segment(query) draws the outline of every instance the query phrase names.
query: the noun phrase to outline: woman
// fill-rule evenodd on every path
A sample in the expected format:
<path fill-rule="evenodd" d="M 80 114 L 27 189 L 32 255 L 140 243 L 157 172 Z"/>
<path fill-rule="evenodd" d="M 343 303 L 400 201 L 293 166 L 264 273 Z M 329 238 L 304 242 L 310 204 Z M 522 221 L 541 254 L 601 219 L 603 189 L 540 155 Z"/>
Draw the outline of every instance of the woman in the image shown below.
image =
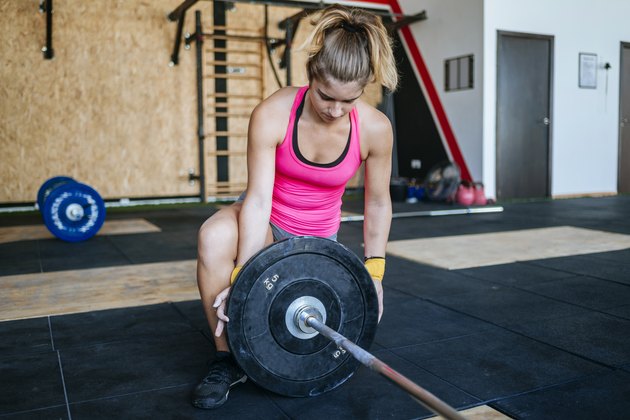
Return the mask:
<path fill-rule="evenodd" d="M 301 88 L 287 87 L 279 90 L 257 106 L 251 116 L 248 132 L 248 188 L 243 200 L 218 211 L 204 223 L 199 232 L 197 278 L 202 301 L 210 327 L 214 331 L 217 354 L 209 373 L 195 389 L 192 404 L 201 408 L 215 408 L 226 402 L 230 387 L 247 380 L 231 357 L 223 330 L 226 319 L 225 304 L 230 287 L 242 265 L 259 250 L 274 241 L 297 235 L 311 235 L 335 239 L 340 223 L 341 199 L 347 182 L 365 161 L 365 210 L 364 235 L 366 266 L 373 278 L 379 299 L 379 320 L 383 310 L 381 281 L 384 271 L 386 246 L 391 220 L 391 203 L 389 191 L 393 137 L 390 121 L 380 112 L 360 99 L 366 85 L 374 80 L 393 92 L 397 84 L 398 77 L 388 34 L 378 17 L 365 11 L 334 5 L 323 10 L 309 39 L 310 47 L 306 65 L 309 85 Z"/>

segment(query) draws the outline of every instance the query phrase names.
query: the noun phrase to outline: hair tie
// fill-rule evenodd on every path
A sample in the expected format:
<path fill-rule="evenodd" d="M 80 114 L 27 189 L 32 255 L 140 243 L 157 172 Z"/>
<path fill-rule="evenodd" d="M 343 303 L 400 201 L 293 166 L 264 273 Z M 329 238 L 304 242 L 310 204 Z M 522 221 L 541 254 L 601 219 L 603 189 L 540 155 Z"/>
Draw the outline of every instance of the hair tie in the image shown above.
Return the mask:
<path fill-rule="evenodd" d="M 357 33 L 359 30 L 359 28 L 351 24 L 346 22 L 342 22 L 341 24 L 341 28 L 342 28 L 348 32 L 353 33 Z"/>

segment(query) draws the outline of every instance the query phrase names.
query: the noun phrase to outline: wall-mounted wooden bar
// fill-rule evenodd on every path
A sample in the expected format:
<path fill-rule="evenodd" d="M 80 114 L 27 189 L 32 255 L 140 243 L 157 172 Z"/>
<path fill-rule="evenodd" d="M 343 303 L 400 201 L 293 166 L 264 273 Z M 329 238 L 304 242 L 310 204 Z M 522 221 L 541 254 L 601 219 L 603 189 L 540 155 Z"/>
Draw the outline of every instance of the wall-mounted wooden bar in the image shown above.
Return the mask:
<path fill-rule="evenodd" d="M 239 103 L 222 102 L 218 102 L 208 101 L 208 105 L 212 107 L 227 109 L 231 111 L 249 112 L 250 114 L 256 105 L 256 104 Z M 225 112 L 227 111 L 222 111 Z"/>
<path fill-rule="evenodd" d="M 251 76 L 245 75 L 245 76 L 238 74 L 233 73 L 229 74 L 210 74 L 204 75 L 204 78 L 211 79 L 222 79 L 243 80 L 249 80 L 262 81 L 262 76 Z"/>
<path fill-rule="evenodd" d="M 204 53 L 223 53 L 232 54 L 253 55 L 260 55 L 260 51 L 250 50 L 242 50 L 238 49 L 228 48 L 214 47 L 216 48 L 208 48 L 204 49 Z"/>
<path fill-rule="evenodd" d="M 251 113 L 240 113 L 232 112 L 234 113 L 226 112 L 217 112 L 213 113 L 209 113 L 205 115 L 208 117 L 215 118 L 215 117 L 236 118 L 249 118 L 251 115 Z"/>
<path fill-rule="evenodd" d="M 237 67 L 244 67 L 261 68 L 262 66 L 261 64 L 257 63 L 232 62 L 225 61 L 206 61 L 206 65 L 218 66 Z"/>
<path fill-rule="evenodd" d="M 207 188 L 209 193 L 215 195 L 238 195 L 244 191 L 245 191 L 247 187 L 247 183 L 243 182 L 235 183 L 226 182 L 224 183 L 212 184 L 208 184 Z"/>
<path fill-rule="evenodd" d="M 261 100 L 261 96 L 257 95 L 245 94 L 219 93 L 208 93 L 207 96 L 209 98 L 226 98 L 233 99 L 246 99 Z"/>
<path fill-rule="evenodd" d="M 253 28 L 249 27 L 238 27 L 219 25 L 214 25 L 212 27 L 214 30 L 218 30 L 234 32 L 247 32 L 251 33 Z"/>
<path fill-rule="evenodd" d="M 207 151 L 207 155 L 210 156 L 245 156 L 247 152 L 245 151 L 222 150 L 221 150 L 217 150 L 219 151 Z"/>
<path fill-rule="evenodd" d="M 242 138 L 246 138 L 247 137 L 247 133 L 232 132 L 226 131 L 215 131 L 217 132 L 213 132 L 207 133 L 207 136 L 219 137 L 220 136 L 228 137 L 233 138 L 238 137 Z"/>
<path fill-rule="evenodd" d="M 242 42 L 254 42 L 261 43 L 267 40 L 265 37 L 256 35 L 257 36 L 251 35 L 243 35 L 223 34 L 207 33 L 203 33 L 203 36 L 209 38 L 219 40 Z"/>

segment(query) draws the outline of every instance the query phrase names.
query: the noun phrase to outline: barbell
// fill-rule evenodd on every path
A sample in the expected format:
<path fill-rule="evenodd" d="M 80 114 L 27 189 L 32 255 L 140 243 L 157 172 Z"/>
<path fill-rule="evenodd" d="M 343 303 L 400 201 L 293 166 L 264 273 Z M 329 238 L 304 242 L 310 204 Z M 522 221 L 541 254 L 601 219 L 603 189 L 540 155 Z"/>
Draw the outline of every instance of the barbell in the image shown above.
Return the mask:
<path fill-rule="evenodd" d="M 68 242 L 78 242 L 87 240 L 96 234 L 103 225 L 105 218 L 105 208 L 104 201 L 95 189 L 66 176 L 58 176 L 49 179 L 42 184 L 37 194 L 37 205 L 42 215 L 44 223 L 49 231 L 58 238 Z"/>
<path fill-rule="evenodd" d="M 316 396 L 335 389 L 349 379 L 361 364 L 380 374 L 407 392 L 417 401 L 434 412 L 448 419 L 463 419 L 461 415 L 447 404 L 365 350 L 373 342 L 378 322 L 378 300 L 372 279 L 359 258 L 345 246 L 332 240 L 306 236 L 298 236 L 271 244 L 252 257 L 242 268 L 232 286 L 227 306 L 227 339 L 232 354 L 238 365 L 252 381 L 264 388 L 281 395 L 296 397 Z"/>

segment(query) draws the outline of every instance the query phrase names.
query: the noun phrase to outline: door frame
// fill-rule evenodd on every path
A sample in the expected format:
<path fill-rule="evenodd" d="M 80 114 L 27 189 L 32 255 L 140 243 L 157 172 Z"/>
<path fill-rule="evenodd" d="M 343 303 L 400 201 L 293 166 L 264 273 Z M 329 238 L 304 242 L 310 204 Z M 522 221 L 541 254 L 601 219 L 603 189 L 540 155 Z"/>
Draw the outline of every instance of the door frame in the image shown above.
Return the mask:
<path fill-rule="evenodd" d="M 619 90 L 619 95 L 618 128 L 618 153 L 617 188 L 617 194 L 624 192 L 620 192 L 622 169 L 622 135 L 621 118 L 623 118 L 622 110 L 624 110 L 622 105 L 625 105 L 626 108 L 630 108 L 630 103 L 623 104 L 623 85 L 622 82 L 630 83 L 630 76 L 623 77 L 624 51 L 626 47 L 630 52 L 630 42 L 622 42 L 620 44 L 620 58 L 619 65 L 620 69 Z M 630 125 L 626 128 L 630 131 Z"/>
<path fill-rule="evenodd" d="M 497 30 L 496 47 L 496 51 L 495 55 L 496 61 L 495 92 L 495 181 L 497 198 L 500 198 L 498 193 L 499 175 L 499 149 L 498 145 L 499 137 L 499 123 L 497 110 L 499 109 L 499 62 L 500 42 L 501 36 L 508 36 L 535 39 L 540 39 L 549 41 L 549 82 L 548 95 L 549 117 L 550 122 L 548 126 L 547 165 L 547 176 L 546 187 L 547 193 L 546 197 L 553 197 L 551 188 L 552 182 L 553 167 L 552 163 L 553 143 L 553 125 L 554 121 L 553 108 L 554 99 L 553 95 L 554 89 L 554 59 L 555 37 L 551 35 L 538 34 L 512 31 Z"/>

